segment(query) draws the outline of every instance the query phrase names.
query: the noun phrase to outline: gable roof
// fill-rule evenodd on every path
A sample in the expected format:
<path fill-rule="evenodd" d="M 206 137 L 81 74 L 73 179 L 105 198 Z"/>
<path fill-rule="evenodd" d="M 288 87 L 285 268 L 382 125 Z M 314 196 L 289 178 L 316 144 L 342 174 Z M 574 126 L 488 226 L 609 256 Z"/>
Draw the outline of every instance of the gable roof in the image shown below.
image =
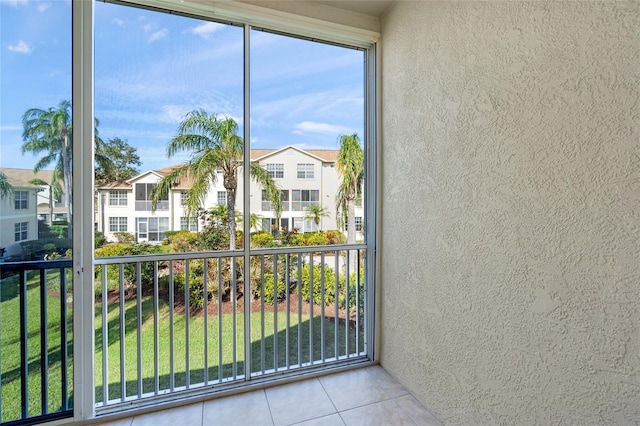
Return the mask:
<path fill-rule="evenodd" d="M 35 172 L 31 169 L 7 168 L 0 168 L 0 171 L 5 174 L 10 185 L 20 188 L 40 188 L 40 186 L 30 183 L 29 180 L 36 179 L 40 179 L 48 183 L 50 182 L 53 175 L 53 170 L 43 170 Z M 63 183 L 61 180 L 60 183 L 61 187 L 64 187 Z"/>
<path fill-rule="evenodd" d="M 339 150 L 324 150 L 318 149 L 314 150 L 308 149 L 303 149 L 293 146 L 287 146 L 279 149 L 252 149 L 250 156 L 252 161 L 258 161 L 269 157 L 277 153 L 283 152 L 290 149 L 309 155 L 323 162 L 336 162 Z"/>

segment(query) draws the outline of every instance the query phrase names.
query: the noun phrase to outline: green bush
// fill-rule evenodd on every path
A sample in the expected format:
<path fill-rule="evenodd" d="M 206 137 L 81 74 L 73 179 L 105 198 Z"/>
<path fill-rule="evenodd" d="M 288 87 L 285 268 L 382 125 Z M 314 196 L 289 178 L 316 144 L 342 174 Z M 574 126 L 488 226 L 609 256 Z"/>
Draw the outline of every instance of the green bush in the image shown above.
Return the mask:
<path fill-rule="evenodd" d="M 356 303 L 356 296 L 357 276 L 355 272 L 350 275 L 349 285 L 348 302 L 348 307 L 349 311 L 355 311 Z M 360 298 L 359 309 L 362 314 L 364 307 L 364 286 L 365 278 L 363 269 L 361 269 L 360 272 L 359 294 Z M 345 304 L 346 294 L 342 289 L 339 296 L 339 306 L 341 309 L 345 309 Z M 342 277 L 342 284 L 341 288 L 344 289 L 345 285 L 343 277 Z"/>
<path fill-rule="evenodd" d="M 46 238 L 48 239 L 33 240 L 22 242 L 20 244 L 22 251 L 22 259 L 15 259 L 16 261 L 21 260 L 25 261 L 32 260 L 42 260 L 45 254 L 49 255 L 55 252 L 60 256 L 64 255 L 68 248 L 72 248 L 72 242 L 70 239 L 60 238 Z"/>
<path fill-rule="evenodd" d="M 205 293 L 202 276 L 202 273 L 198 274 L 196 270 L 190 270 L 189 277 L 189 287 L 188 291 L 189 297 L 189 307 L 199 309 L 204 307 L 205 297 Z M 180 297 L 184 297 L 185 287 L 185 272 L 174 274 L 174 282 L 176 294 L 180 295 Z"/>
<path fill-rule="evenodd" d="M 166 237 L 162 244 L 168 245 L 172 245 L 175 252 L 181 252 L 196 251 L 198 238 L 197 234 L 187 230 L 180 231 L 169 231 L 165 233 Z"/>
<path fill-rule="evenodd" d="M 327 236 L 323 233 L 305 233 L 304 236 L 305 241 L 306 245 L 327 245 L 329 244 L 329 240 Z"/>
<path fill-rule="evenodd" d="M 275 301 L 279 302 L 286 298 L 286 285 L 284 281 L 281 277 L 278 277 L 277 290 L 274 287 L 274 277 L 272 273 L 267 273 L 269 274 L 265 274 L 264 283 L 264 299 L 266 303 L 273 305 Z M 256 295 L 259 297 L 260 295 Z"/>
<path fill-rule="evenodd" d="M 68 225 L 64 221 L 64 225 L 60 225 L 54 224 L 50 226 L 49 225 L 49 230 L 50 234 L 54 236 L 56 238 L 64 238 L 67 236 L 68 230 Z"/>
<path fill-rule="evenodd" d="M 101 248 L 95 251 L 96 258 L 103 257 L 128 256 L 150 254 L 157 254 L 162 253 L 162 246 L 146 244 L 130 244 L 116 243 Z M 140 279 L 143 290 L 152 288 L 154 275 L 154 262 L 140 262 Z M 136 287 L 138 278 L 136 262 L 129 262 L 124 264 L 124 271 L 125 287 Z M 119 264 L 112 264 L 107 267 L 108 281 L 108 290 L 118 289 L 119 273 Z M 101 279 L 102 267 L 96 267 L 96 278 L 99 282 Z M 96 294 L 101 294 L 101 285 L 96 285 Z"/>
<path fill-rule="evenodd" d="M 335 274 L 332 268 L 326 266 L 324 269 L 324 301 L 325 305 L 333 304 L 335 300 Z M 313 267 L 313 302 L 316 304 L 322 304 L 322 266 L 316 263 Z M 309 264 L 305 264 L 302 268 L 301 274 L 302 280 L 300 288 L 301 295 L 303 300 L 309 302 L 311 299 L 311 288 L 310 284 L 311 280 L 311 268 Z M 338 279 L 339 281 L 339 292 L 344 286 L 344 277 L 340 276 Z"/>
<path fill-rule="evenodd" d="M 95 231 L 94 240 L 94 248 L 96 249 L 101 247 L 105 245 L 107 241 L 106 240 L 103 233 L 99 231 Z"/>
<path fill-rule="evenodd" d="M 251 242 L 253 247 L 270 247 L 274 246 L 274 239 L 271 233 L 263 231 L 259 232 L 251 233 Z"/>

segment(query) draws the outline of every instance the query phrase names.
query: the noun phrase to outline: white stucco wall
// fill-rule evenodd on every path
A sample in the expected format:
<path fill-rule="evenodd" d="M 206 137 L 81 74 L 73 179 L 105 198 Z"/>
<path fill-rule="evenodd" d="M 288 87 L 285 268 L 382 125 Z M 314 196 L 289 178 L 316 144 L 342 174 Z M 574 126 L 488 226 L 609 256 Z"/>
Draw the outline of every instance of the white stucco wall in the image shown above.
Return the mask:
<path fill-rule="evenodd" d="M 381 363 L 447 424 L 638 424 L 640 412 L 640 3 L 498 2 L 399 2 L 382 18 L 382 131 Z"/>

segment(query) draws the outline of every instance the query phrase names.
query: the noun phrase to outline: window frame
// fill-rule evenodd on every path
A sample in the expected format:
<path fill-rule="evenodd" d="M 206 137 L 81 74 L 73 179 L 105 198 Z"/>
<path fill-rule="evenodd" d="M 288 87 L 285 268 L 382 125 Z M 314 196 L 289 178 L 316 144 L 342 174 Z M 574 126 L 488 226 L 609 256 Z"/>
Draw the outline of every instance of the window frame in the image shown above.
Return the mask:
<path fill-rule="evenodd" d="M 128 191 L 122 190 L 110 190 L 108 194 L 108 203 L 109 207 L 117 207 L 128 206 Z"/>
<path fill-rule="evenodd" d="M 310 180 L 315 179 L 315 164 L 311 163 L 297 163 L 297 171 L 296 173 L 297 179 Z"/>
<path fill-rule="evenodd" d="M 29 223 L 30 222 L 27 221 L 23 222 L 18 222 L 14 223 L 14 242 L 28 241 L 29 237 Z M 24 233 L 24 238 L 23 236 Z"/>
<path fill-rule="evenodd" d="M 379 87 L 380 64 L 377 60 L 380 54 L 379 32 L 366 30 L 275 10 L 261 10 L 252 5 L 218 2 L 215 9 L 209 4 L 191 0 L 172 2 L 164 0 L 128 0 L 121 2 L 139 7 L 151 8 L 244 26 L 246 38 L 252 26 L 303 38 L 314 39 L 365 50 L 365 128 L 363 138 L 365 142 L 366 198 L 365 220 L 366 226 L 366 271 L 369 290 L 365 301 L 372 310 L 366 325 L 368 340 L 366 352 L 373 362 L 377 359 L 375 332 L 376 257 L 379 236 L 376 219 L 380 208 L 376 199 L 379 163 L 378 152 L 379 115 L 380 105 L 376 92 Z M 74 120 L 73 149 L 74 181 L 79 183 L 73 188 L 77 198 L 73 208 L 74 246 L 74 283 L 93 282 L 93 256 L 91 236 L 93 229 L 93 151 L 91 142 L 94 138 L 93 49 L 93 2 L 73 1 L 73 112 Z M 79 422 L 95 417 L 93 366 L 93 304 L 94 292 L 81 285 L 73 285 L 74 323 L 87 325 L 74 334 L 74 419 Z M 249 67 L 245 68 L 245 105 L 249 105 L 250 96 L 248 88 Z M 244 205 L 249 206 L 249 181 L 244 179 Z M 244 209 L 244 232 L 249 235 L 249 209 Z M 250 125 L 244 127 L 244 139 L 250 148 Z M 244 250 L 245 262 L 249 262 L 251 250 L 246 243 Z M 246 148 L 244 156 L 245 165 L 250 163 L 250 151 Z M 245 108 L 243 122 L 250 123 L 249 111 Z M 245 49 L 245 60 L 248 64 L 248 53 Z M 245 343 L 250 343 L 248 334 Z M 251 308 L 247 303 L 244 310 Z"/>
<path fill-rule="evenodd" d="M 121 232 L 128 232 L 128 218 L 125 216 L 110 216 L 108 225 L 110 233 Z M 116 230 L 113 230 L 112 227 L 116 227 Z"/>
<path fill-rule="evenodd" d="M 29 210 L 29 191 L 23 190 L 14 190 L 14 210 Z"/>
<path fill-rule="evenodd" d="M 284 163 L 266 163 L 265 165 L 265 169 L 266 169 L 269 176 L 273 179 L 284 179 Z"/>

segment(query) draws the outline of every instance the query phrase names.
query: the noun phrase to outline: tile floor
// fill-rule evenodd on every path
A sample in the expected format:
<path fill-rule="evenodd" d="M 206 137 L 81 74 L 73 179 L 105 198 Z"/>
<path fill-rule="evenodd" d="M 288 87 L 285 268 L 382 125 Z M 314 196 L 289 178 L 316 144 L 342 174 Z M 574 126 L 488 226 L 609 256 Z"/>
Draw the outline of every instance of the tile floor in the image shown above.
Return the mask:
<path fill-rule="evenodd" d="M 437 418 L 424 407 L 398 382 L 379 365 L 306 380 L 242 394 L 193 404 L 177 408 L 146 414 L 101 424 L 105 426 L 118 426 L 241 425 L 245 426 L 274 425 L 320 425 L 324 426 L 343 425 L 441 425 Z"/>

